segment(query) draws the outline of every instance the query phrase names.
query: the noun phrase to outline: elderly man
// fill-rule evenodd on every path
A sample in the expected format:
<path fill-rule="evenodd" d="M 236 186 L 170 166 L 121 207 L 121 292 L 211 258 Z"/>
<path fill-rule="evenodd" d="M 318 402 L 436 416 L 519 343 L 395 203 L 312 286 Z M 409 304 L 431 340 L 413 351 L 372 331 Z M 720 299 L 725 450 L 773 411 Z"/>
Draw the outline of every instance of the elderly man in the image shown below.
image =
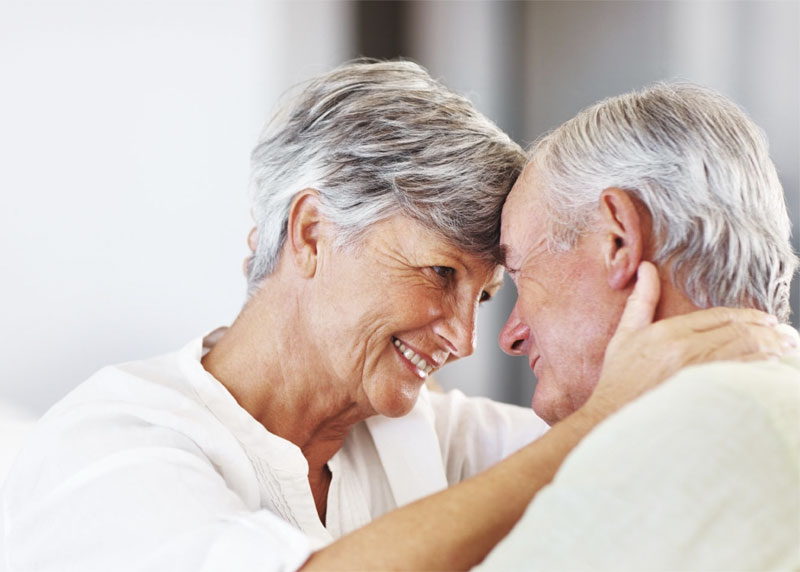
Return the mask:
<path fill-rule="evenodd" d="M 585 403 L 597 381 L 604 353 L 643 260 L 654 263 L 661 289 L 655 320 L 710 306 L 758 307 L 787 321 L 789 313 L 789 285 L 798 262 L 789 244 L 790 227 L 781 187 L 762 133 L 736 104 L 709 90 L 686 84 L 662 85 L 612 98 L 590 107 L 536 143 L 528 164 L 505 203 L 502 222 L 503 261 L 518 287 L 519 298 L 499 338 L 506 353 L 527 356 L 538 381 L 532 405 L 537 413 L 552 424 Z M 518 525 L 483 563 L 484 569 L 799 569 L 800 558 L 800 357 L 796 356 L 740 363 L 721 362 L 683 369 L 667 383 L 610 417 L 575 449 L 552 482 L 535 499 Z"/>

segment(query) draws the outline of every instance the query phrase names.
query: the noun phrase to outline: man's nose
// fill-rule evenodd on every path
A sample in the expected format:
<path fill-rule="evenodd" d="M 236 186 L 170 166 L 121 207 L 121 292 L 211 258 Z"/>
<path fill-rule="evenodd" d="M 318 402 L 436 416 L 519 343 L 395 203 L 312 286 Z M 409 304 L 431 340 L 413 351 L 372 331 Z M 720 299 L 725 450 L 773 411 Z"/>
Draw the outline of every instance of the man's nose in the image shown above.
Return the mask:
<path fill-rule="evenodd" d="M 439 320 L 434 327 L 434 331 L 444 343 L 451 356 L 460 358 L 469 356 L 475 351 L 477 340 L 477 335 L 476 331 L 478 302 L 473 303 L 457 304 L 448 315 Z"/>
<path fill-rule="evenodd" d="M 509 317 L 502 329 L 499 336 L 499 344 L 502 350 L 509 355 L 515 356 L 526 355 L 528 352 L 530 344 L 530 328 L 519 319 L 517 306 L 516 303 Z"/>

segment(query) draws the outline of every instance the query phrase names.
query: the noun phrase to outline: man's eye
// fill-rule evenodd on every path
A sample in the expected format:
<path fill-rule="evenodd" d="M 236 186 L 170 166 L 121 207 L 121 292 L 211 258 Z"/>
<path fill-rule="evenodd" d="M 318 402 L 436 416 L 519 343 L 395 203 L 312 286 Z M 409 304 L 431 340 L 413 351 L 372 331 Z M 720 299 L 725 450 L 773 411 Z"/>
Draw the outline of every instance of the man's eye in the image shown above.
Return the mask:
<path fill-rule="evenodd" d="M 449 280 L 455 275 L 455 271 L 453 268 L 444 266 L 431 266 L 432 270 L 441 277 Z"/>

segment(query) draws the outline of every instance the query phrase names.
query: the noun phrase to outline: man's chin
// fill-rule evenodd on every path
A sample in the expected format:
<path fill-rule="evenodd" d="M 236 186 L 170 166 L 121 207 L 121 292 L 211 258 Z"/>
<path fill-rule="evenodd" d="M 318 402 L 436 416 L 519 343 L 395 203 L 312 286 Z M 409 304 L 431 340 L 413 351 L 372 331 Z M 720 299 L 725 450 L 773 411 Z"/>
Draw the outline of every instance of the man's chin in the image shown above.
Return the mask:
<path fill-rule="evenodd" d="M 536 390 L 532 399 L 531 406 L 536 415 L 546 422 L 548 425 L 552 425 L 559 421 L 562 417 L 557 415 L 550 401 L 546 399 L 537 399 L 538 392 L 537 394 Z"/>
<path fill-rule="evenodd" d="M 575 404 L 562 394 L 548 394 L 546 386 L 543 385 L 540 380 L 537 384 L 531 403 L 532 408 L 538 417 L 539 417 L 551 426 L 567 417 L 576 409 Z"/>

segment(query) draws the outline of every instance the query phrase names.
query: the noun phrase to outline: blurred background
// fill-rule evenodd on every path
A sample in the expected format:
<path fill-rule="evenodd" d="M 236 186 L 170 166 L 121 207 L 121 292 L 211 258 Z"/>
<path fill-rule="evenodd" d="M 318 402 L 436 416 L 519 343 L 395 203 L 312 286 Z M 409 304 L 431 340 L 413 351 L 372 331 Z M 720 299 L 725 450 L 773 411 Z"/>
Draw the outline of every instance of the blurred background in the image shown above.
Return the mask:
<path fill-rule="evenodd" d="M 0 377 L 0 416 L 37 415 L 103 365 L 167 352 L 235 317 L 246 293 L 241 268 L 250 223 L 247 198 L 249 153 L 278 96 L 292 85 L 358 55 L 413 58 L 454 89 L 465 94 L 524 146 L 594 101 L 664 79 L 687 79 L 716 88 L 739 102 L 767 132 L 794 223 L 796 251 L 800 224 L 800 3 L 795 1 L 721 2 L 500 2 L 218 1 L 0 0 L 0 318 L 4 370 Z M 437 377 L 444 386 L 529 405 L 534 381 L 525 360 L 504 357 L 495 341 L 514 300 L 510 280 L 502 295 L 481 311 L 478 354 L 443 370 Z M 793 289 L 794 325 L 800 312 L 797 278 Z"/>

